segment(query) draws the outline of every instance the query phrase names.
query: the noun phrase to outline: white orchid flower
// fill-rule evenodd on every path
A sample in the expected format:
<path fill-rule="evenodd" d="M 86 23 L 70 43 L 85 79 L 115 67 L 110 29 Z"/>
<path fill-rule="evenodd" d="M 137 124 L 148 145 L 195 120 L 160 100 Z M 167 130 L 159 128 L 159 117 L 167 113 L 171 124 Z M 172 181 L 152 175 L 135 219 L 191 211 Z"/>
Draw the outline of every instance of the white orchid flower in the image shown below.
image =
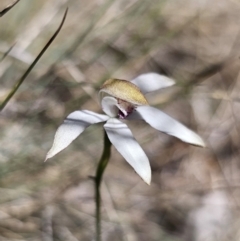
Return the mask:
<path fill-rule="evenodd" d="M 106 115 L 100 114 L 86 110 L 79 110 L 72 113 L 67 117 L 62 125 L 58 129 L 56 133 L 53 145 L 46 157 L 46 160 L 52 157 L 64 149 L 84 131 L 89 126 L 101 122 L 105 122 L 104 128 L 110 141 L 124 158 L 148 185 L 151 181 L 151 171 L 148 158 L 143 150 L 133 136 L 131 131 L 126 124 L 118 119 L 141 119 L 157 130 L 176 137 L 187 143 L 199 146 L 204 146 L 204 143 L 200 136 L 195 133 L 171 117 L 156 108 L 149 106 L 144 94 L 150 92 L 173 85 L 175 83 L 171 78 L 154 73 L 148 73 L 139 76 L 131 81 L 115 79 L 110 79 L 105 82 L 100 90 L 99 94 L 102 108 Z"/>

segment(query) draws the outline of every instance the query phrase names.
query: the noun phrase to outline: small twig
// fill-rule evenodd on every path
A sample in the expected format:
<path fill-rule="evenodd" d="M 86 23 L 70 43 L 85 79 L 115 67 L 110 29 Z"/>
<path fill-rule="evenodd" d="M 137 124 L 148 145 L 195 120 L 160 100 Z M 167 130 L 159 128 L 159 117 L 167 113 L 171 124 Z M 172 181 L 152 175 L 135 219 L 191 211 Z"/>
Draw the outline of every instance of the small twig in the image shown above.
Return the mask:
<path fill-rule="evenodd" d="M 42 240 L 45 241 L 53 241 L 53 218 L 54 208 L 52 206 L 48 205 L 43 211 L 42 216 Z"/>

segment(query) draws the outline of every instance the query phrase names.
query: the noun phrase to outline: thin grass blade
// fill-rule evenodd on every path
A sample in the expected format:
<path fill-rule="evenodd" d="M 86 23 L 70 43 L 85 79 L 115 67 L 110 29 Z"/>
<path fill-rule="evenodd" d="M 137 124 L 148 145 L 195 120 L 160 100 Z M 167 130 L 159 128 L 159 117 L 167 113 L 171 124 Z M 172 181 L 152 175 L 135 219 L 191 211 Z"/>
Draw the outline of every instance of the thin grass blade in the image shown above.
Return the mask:
<path fill-rule="evenodd" d="M 36 58 L 26 71 L 22 76 L 17 82 L 13 88 L 2 103 L 1 103 L 0 107 L 0 111 L 2 111 L 7 104 L 14 95 L 18 89 L 24 81 L 34 67 L 45 52 L 57 36 L 61 29 L 65 21 L 67 15 L 68 9 L 68 7 L 65 12 L 62 20 L 57 30 L 56 31 L 44 47 Z"/>
<path fill-rule="evenodd" d="M 2 17 L 4 15 L 16 5 L 20 0 L 18 0 L 14 2 L 6 7 L 0 11 L 0 17 Z"/>

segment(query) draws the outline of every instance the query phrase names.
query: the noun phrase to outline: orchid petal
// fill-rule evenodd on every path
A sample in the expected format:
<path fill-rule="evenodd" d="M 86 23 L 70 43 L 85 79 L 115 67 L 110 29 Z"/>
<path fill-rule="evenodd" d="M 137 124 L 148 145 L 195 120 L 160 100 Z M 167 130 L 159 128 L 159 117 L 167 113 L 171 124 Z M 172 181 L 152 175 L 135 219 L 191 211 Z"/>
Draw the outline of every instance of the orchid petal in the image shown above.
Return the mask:
<path fill-rule="evenodd" d="M 45 160 L 46 160 L 54 156 L 58 153 L 64 149 L 83 132 L 89 125 L 101 122 L 103 122 L 109 119 L 109 117 L 105 115 L 101 115 L 87 110 L 82 110 L 84 111 L 76 111 L 67 116 L 63 123 L 58 129 L 55 135 L 53 145 L 49 152 L 48 152 Z"/>
<path fill-rule="evenodd" d="M 127 119 L 142 119 L 144 120 L 150 125 L 154 128 L 160 131 L 176 137 L 180 139 L 185 142 L 195 145 L 203 147 L 205 146 L 204 142 L 201 137 L 191 130 L 186 127 L 185 126 L 166 114 L 159 110 L 153 107 L 149 106 L 140 106 L 136 108 L 136 111 L 131 114 Z"/>
<path fill-rule="evenodd" d="M 175 84 L 175 81 L 172 79 L 166 76 L 155 73 L 146 73 L 148 74 L 144 74 L 140 75 L 131 81 L 134 84 L 139 87 L 139 88 L 143 94 L 154 91 L 171 86 Z"/>
<path fill-rule="evenodd" d="M 107 122 L 104 126 L 104 127 L 109 138 L 112 143 L 118 151 L 134 169 L 144 181 L 148 184 L 150 184 L 151 180 L 151 171 L 149 162 L 148 158 L 138 143 L 133 136 L 131 131 L 130 130 L 127 126 L 127 125 L 114 118 L 110 118 Z"/>
<path fill-rule="evenodd" d="M 101 102 L 102 108 L 102 109 L 108 116 L 112 117 L 116 117 L 119 111 L 118 103 L 116 99 L 116 98 L 110 96 L 106 96 L 104 97 L 103 98 Z"/>

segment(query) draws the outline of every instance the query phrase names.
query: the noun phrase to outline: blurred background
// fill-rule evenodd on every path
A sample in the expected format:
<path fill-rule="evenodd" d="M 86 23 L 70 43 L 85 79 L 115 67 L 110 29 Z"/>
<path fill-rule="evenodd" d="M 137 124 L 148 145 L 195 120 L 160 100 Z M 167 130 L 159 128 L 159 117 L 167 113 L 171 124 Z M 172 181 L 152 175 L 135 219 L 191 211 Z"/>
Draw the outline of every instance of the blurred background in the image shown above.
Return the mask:
<path fill-rule="evenodd" d="M 240 96 L 239 62 L 240 34 L 240 0 L 154 0 L 150 1 L 138 0 L 21 0 L 10 11 L 0 18 L 0 101 L 3 101 L 18 79 L 25 71 L 58 27 L 67 6 L 70 10 L 61 32 L 1 114 L 0 125 L 0 241 L 83 241 L 94 240 L 95 228 L 94 184 L 91 176 L 95 175 L 97 163 L 101 155 L 103 134 L 101 124 L 89 127 L 71 146 L 44 164 L 45 155 L 51 146 L 56 129 L 70 112 L 79 109 L 87 109 L 101 113 L 97 98 L 98 87 L 107 79 L 111 77 L 130 80 L 140 74 L 152 71 L 164 74 L 176 80 L 175 86 L 147 95 L 148 102 L 177 119 L 201 135 L 207 144 L 206 148 L 193 147 L 174 138 L 158 132 L 146 124 L 138 121 L 127 123 L 150 159 L 153 175 L 152 185 L 148 187 L 114 149 L 102 183 L 103 241 L 213 241 L 240 240 L 240 152 Z M 13 2 L 13 0 L 0 0 L 0 11 Z"/>

